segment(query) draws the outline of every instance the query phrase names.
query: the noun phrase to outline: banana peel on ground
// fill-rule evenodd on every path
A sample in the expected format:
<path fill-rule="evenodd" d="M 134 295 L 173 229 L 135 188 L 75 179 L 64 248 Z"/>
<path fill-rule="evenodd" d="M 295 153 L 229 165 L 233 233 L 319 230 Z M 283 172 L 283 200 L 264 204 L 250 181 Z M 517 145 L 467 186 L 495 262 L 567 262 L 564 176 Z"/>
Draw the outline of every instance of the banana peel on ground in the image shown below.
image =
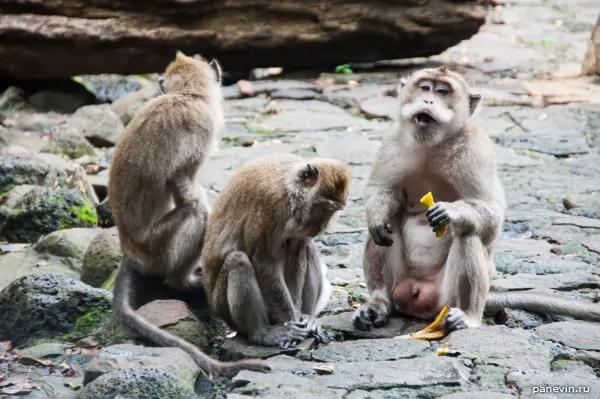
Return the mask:
<path fill-rule="evenodd" d="M 430 340 L 437 340 L 445 337 L 447 333 L 443 328 L 442 324 L 447 315 L 450 311 L 450 308 L 448 306 L 444 306 L 444 307 L 434 321 L 429 325 L 423 329 L 413 333 L 395 336 L 394 339 L 407 339 Z"/>

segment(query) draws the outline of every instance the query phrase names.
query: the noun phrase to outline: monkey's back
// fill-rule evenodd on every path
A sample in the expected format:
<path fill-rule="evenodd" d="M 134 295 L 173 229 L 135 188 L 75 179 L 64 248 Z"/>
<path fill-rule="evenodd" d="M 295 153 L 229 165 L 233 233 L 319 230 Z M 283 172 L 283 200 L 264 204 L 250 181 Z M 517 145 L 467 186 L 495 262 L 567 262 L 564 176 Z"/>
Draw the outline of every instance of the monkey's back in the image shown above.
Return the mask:
<path fill-rule="evenodd" d="M 209 106 L 199 98 L 185 95 L 162 95 L 149 102 L 138 111 L 119 140 L 113 157 L 109 176 L 108 195 L 113 215 L 120 235 L 121 243 L 131 246 L 143 240 L 154 221 L 170 210 L 173 206 L 172 197 L 168 188 L 168 183 L 179 174 L 191 173 L 195 175 L 214 139 L 215 121 L 211 115 Z"/>

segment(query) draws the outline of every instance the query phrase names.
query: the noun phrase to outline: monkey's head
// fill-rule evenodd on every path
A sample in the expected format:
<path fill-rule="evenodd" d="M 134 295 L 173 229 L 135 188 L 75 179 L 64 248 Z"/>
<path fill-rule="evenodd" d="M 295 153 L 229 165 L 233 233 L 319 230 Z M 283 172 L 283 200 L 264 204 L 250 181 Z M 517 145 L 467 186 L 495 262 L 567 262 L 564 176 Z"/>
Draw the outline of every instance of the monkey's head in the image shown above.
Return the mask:
<path fill-rule="evenodd" d="M 184 94 L 204 96 L 210 96 L 215 99 L 221 100 L 221 70 L 220 66 L 216 60 L 208 62 L 199 56 L 189 57 L 178 50 L 175 60 L 169 64 L 162 78 L 159 78 L 159 84 L 163 93 L 172 94 Z"/>
<path fill-rule="evenodd" d="M 300 197 L 304 199 L 298 210 L 302 214 L 300 218 L 302 226 L 300 234 L 310 237 L 314 237 L 324 231 L 335 212 L 341 210 L 345 207 L 350 185 L 350 172 L 347 166 L 341 161 L 332 159 L 314 159 L 307 163 L 298 165 L 293 176 L 293 192 L 299 193 Z"/>
<path fill-rule="evenodd" d="M 420 143 L 432 145 L 440 142 L 447 136 L 459 131 L 474 112 L 481 98 L 480 94 L 471 94 L 467 82 L 460 74 L 450 71 L 445 66 L 438 68 L 430 68 L 417 71 L 404 82 L 401 82 L 401 86 L 398 91 L 401 106 L 399 120 L 404 131 L 412 132 L 413 139 Z"/>

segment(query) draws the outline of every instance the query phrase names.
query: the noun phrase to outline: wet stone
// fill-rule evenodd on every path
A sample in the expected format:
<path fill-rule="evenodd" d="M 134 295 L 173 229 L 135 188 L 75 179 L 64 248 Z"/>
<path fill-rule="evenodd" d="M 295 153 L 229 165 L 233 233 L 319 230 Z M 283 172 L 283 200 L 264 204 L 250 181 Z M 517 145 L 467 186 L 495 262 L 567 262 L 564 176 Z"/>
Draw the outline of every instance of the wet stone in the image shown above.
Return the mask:
<path fill-rule="evenodd" d="M 557 373 L 545 372 L 537 370 L 518 370 L 507 373 L 506 381 L 510 384 L 515 385 L 521 394 L 519 398 L 544 399 L 594 399 L 600 397 L 600 380 L 596 377 L 586 372 L 575 372 Z"/>
<path fill-rule="evenodd" d="M 411 320 L 398 317 L 390 317 L 386 325 L 379 328 L 374 328 L 368 331 L 363 331 L 353 326 L 352 317 L 353 312 L 345 312 L 337 315 L 320 317 L 319 320 L 325 329 L 342 333 L 346 339 L 351 339 L 368 338 L 372 339 L 379 338 L 393 338 L 393 336 L 414 332 L 426 326 L 428 324 L 415 320 Z"/>

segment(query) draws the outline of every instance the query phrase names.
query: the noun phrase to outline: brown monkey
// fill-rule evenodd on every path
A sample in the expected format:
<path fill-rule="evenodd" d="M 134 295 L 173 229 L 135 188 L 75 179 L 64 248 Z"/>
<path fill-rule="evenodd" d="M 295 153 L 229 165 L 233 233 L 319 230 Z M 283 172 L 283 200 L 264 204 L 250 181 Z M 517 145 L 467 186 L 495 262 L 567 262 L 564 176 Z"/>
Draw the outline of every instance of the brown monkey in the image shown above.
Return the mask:
<path fill-rule="evenodd" d="M 532 311 L 563 314 L 584 319 L 600 321 L 600 305 L 539 294 L 524 293 L 488 294 L 491 278 L 495 272 L 493 252 L 504 222 L 505 194 L 497 173 L 492 143 L 485 131 L 470 119 L 482 96 L 472 93 L 462 75 L 443 68 L 418 70 L 399 89 L 400 115 L 392 130 L 385 135 L 374 161 L 366 190 L 366 211 L 369 230 L 363 264 L 371 299 L 353 314 L 354 324 L 361 329 L 383 326 L 392 312 L 424 319 L 433 319 L 446 304 L 452 308 L 444 323 L 444 328 L 448 331 L 480 325 L 484 310 L 496 311 L 503 307 L 519 308 Z M 419 201 L 429 191 L 437 202 L 427 210 Z M 447 232 L 439 238 L 430 230 L 437 231 L 447 225 Z"/>
<path fill-rule="evenodd" d="M 325 277 L 326 266 L 320 262 L 312 238 L 324 230 L 334 213 L 345 206 L 349 188 L 350 173 L 346 165 L 339 161 L 328 159 L 312 159 L 308 161 L 292 154 L 264 156 L 249 162 L 234 176 L 216 200 L 208 224 L 202 258 L 205 286 L 212 310 L 243 336 L 256 344 L 286 348 L 294 345 L 311 335 L 321 342 L 328 341 L 315 317 L 325 306 L 331 293 L 331 287 Z"/>
<path fill-rule="evenodd" d="M 243 369 L 268 371 L 268 366 L 250 361 L 223 363 L 210 358 L 193 345 L 152 325 L 137 314 L 134 310 L 154 299 L 166 296 L 182 299 L 197 304 L 204 295 L 199 262 L 209 208 L 205 191 L 195 183 L 196 174 L 206 158 L 216 130 L 223 125 L 220 77 L 207 62 L 195 59 L 178 52 L 174 61 L 166 68 L 163 85 L 165 93 L 152 100 L 139 110 L 118 142 L 110 170 L 108 193 L 115 222 L 118 229 L 123 259 L 116 277 L 114 292 L 115 313 L 124 325 L 158 345 L 179 347 L 189 353 L 206 373 L 230 376 Z"/>

